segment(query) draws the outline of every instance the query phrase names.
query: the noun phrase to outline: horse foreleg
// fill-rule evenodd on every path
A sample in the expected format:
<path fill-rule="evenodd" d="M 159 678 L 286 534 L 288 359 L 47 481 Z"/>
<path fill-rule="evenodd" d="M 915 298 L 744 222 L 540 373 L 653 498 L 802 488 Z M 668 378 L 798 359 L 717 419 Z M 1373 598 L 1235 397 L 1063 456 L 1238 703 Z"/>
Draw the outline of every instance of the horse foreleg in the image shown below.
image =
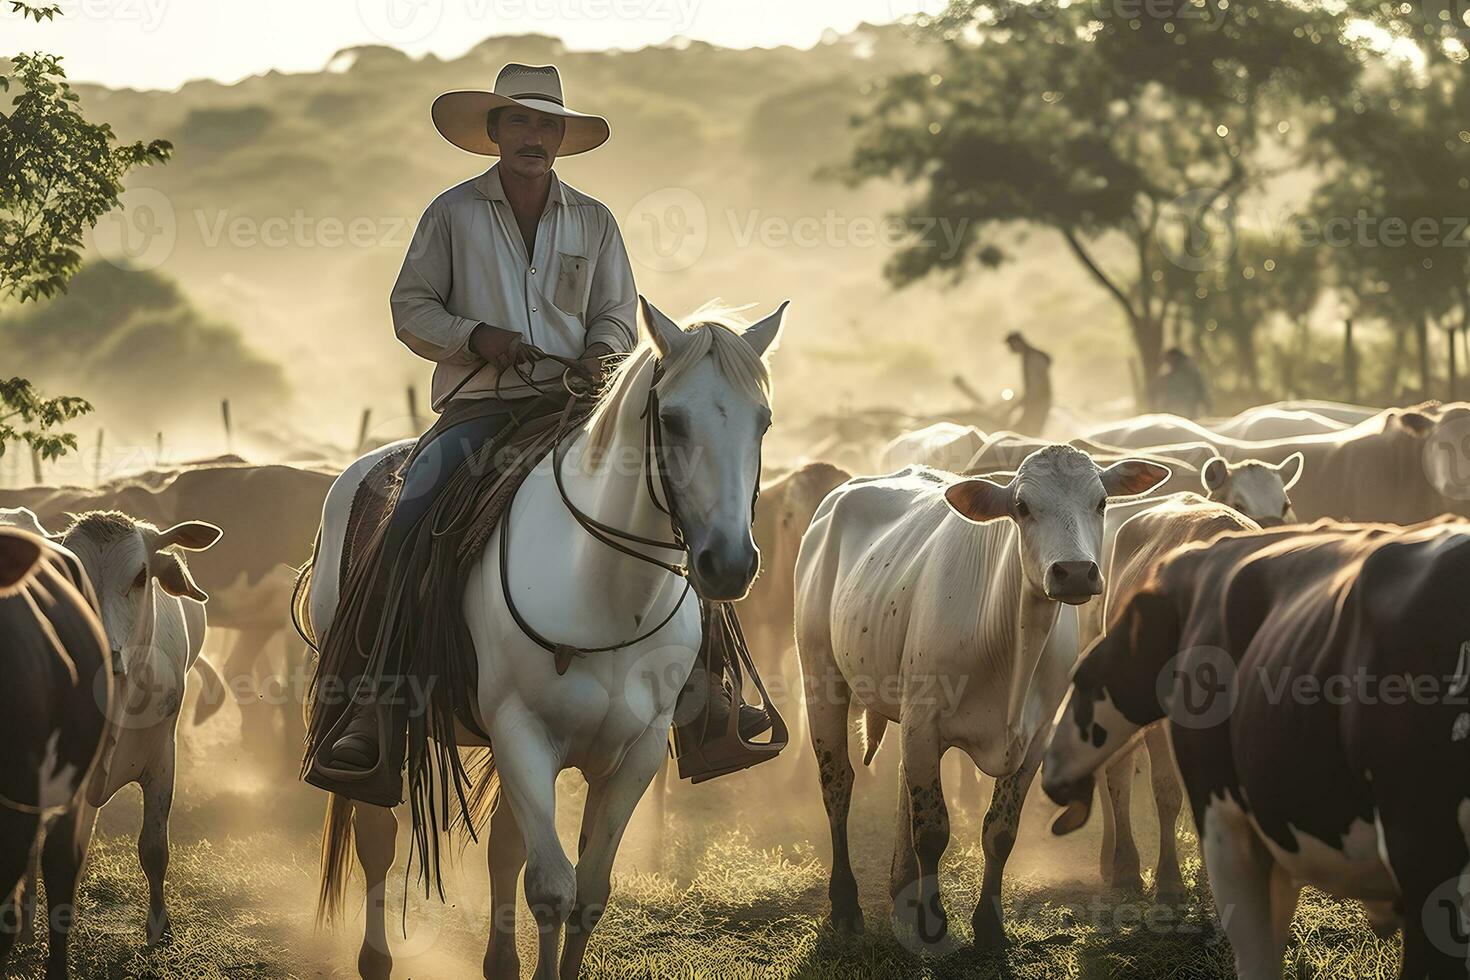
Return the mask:
<path fill-rule="evenodd" d="M 502 800 L 491 817 L 488 853 L 491 916 L 490 935 L 483 964 L 483 974 L 486 980 L 519 980 L 520 968 L 516 942 L 516 888 L 520 874 L 526 862 L 525 841 L 512 809 Z"/>
<path fill-rule="evenodd" d="M 397 829 L 397 819 L 392 809 L 355 802 L 353 808 L 355 851 L 365 874 L 366 895 L 365 933 L 358 960 L 358 971 L 363 980 L 388 980 L 391 973 L 392 959 L 386 933 L 385 918 L 386 879 L 395 857 Z"/>
<path fill-rule="evenodd" d="M 502 708 L 491 731 L 504 797 L 502 805 L 510 805 L 521 830 L 527 853 L 524 894 L 541 933 L 535 977 L 539 980 L 552 980 L 555 976 L 562 932 L 576 898 L 576 876 L 556 834 L 556 779 L 562 764 L 535 718 Z"/>
<path fill-rule="evenodd" d="M 577 980 L 588 940 L 603 915 L 610 892 L 610 877 L 617 850 L 633 812 L 666 755 L 668 740 L 668 723 L 663 721 L 652 726 L 630 747 L 617 771 L 589 786 L 579 844 L 579 857 L 576 869 L 576 901 L 567 925 L 567 935 L 561 963 L 561 980 Z"/>

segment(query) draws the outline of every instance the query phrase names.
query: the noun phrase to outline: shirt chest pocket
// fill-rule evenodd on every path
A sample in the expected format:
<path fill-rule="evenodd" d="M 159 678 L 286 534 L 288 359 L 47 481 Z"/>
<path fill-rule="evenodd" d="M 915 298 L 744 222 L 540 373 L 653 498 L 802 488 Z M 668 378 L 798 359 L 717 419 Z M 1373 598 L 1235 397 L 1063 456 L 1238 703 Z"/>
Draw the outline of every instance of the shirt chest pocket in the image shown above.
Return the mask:
<path fill-rule="evenodd" d="M 558 252 L 552 300 L 556 308 L 569 315 L 580 317 L 584 314 L 587 300 L 589 273 L 589 263 L 587 257 L 567 252 Z"/>

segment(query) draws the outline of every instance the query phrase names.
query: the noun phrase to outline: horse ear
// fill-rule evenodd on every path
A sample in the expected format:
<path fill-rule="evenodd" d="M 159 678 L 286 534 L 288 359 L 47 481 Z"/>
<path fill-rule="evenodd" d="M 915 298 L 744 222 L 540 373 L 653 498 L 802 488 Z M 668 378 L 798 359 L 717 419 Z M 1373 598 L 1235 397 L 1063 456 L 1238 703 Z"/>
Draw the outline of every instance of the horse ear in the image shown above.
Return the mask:
<path fill-rule="evenodd" d="M 777 351 L 784 324 L 784 313 L 790 302 L 785 299 L 774 312 L 746 329 L 742 335 L 746 341 L 758 355 L 764 358 Z"/>
<path fill-rule="evenodd" d="M 684 341 L 684 333 L 677 324 L 650 303 L 641 293 L 639 297 L 640 322 L 643 332 L 651 341 L 661 359 L 668 357 Z"/>

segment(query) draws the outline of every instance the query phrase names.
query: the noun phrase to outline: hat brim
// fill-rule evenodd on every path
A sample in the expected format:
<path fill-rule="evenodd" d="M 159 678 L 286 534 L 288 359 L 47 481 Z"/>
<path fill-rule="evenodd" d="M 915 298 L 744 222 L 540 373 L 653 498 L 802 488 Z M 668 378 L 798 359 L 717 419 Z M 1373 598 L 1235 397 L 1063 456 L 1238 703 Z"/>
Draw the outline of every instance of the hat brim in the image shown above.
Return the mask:
<path fill-rule="evenodd" d="M 513 99 L 484 90 L 458 90 L 444 93 L 437 97 L 431 109 L 431 117 L 438 132 L 450 143 L 469 152 L 489 156 L 500 156 L 500 149 L 487 133 L 486 116 L 493 109 L 517 106 L 561 117 L 566 120 L 565 135 L 557 156 L 567 156 L 588 151 L 599 146 L 610 137 L 610 126 L 604 118 L 576 112 L 554 102 L 535 98 Z"/>

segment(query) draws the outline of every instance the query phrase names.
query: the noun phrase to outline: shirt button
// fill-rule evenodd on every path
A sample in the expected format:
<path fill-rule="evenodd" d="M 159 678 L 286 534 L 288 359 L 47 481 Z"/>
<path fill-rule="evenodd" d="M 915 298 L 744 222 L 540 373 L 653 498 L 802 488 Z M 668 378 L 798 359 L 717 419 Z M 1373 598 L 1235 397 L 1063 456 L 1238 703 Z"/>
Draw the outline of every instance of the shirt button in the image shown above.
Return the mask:
<path fill-rule="evenodd" d="M 537 270 L 533 267 L 529 270 L 531 275 L 535 275 Z"/>
<path fill-rule="evenodd" d="M 534 314 L 534 312 L 538 312 L 538 308 L 532 306 L 531 310 Z"/>

